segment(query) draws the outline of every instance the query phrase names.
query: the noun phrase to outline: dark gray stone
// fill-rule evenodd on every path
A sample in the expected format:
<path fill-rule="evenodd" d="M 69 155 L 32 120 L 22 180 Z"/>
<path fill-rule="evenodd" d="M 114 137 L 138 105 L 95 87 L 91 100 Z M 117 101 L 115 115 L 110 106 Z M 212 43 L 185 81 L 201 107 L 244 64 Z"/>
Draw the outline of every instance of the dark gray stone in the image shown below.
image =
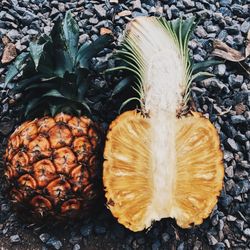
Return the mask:
<path fill-rule="evenodd" d="M 39 32 L 38 31 L 33 29 L 29 29 L 27 32 L 27 34 L 32 35 L 30 36 L 35 36 L 39 34 Z"/>
<path fill-rule="evenodd" d="M 98 225 L 96 226 L 95 227 L 95 233 L 98 235 L 105 234 L 106 232 L 106 228 L 103 226 Z"/>
<path fill-rule="evenodd" d="M 231 118 L 232 125 L 233 124 L 237 125 L 235 124 L 241 124 L 246 122 L 246 118 L 242 115 L 233 115 Z"/>
<path fill-rule="evenodd" d="M 237 219 L 235 222 L 235 225 L 238 227 L 236 228 L 240 228 L 238 229 L 242 232 L 244 228 L 244 221 L 242 220 Z"/>
<path fill-rule="evenodd" d="M 144 15 L 146 14 L 141 12 L 135 11 L 133 12 L 132 13 L 132 17 L 134 18 L 142 16 L 146 16 Z"/>
<path fill-rule="evenodd" d="M 87 224 L 83 226 L 82 226 L 80 230 L 82 236 L 86 237 L 92 234 L 93 230 L 93 224 Z"/>
<path fill-rule="evenodd" d="M 154 250 L 159 250 L 161 246 L 161 244 L 159 240 L 158 240 L 156 241 L 152 244 L 152 245 L 151 249 Z"/>
<path fill-rule="evenodd" d="M 184 250 L 185 246 L 184 242 L 182 242 L 178 245 L 177 250 Z"/>
<path fill-rule="evenodd" d="M 141 0 L 135 0 L 133 3 L 133 10 L 140 10 L 142 6 L 141 4 Z"/>
<path fill-rule="evenodd" d="M 232 4 L 232 0 L 221 0 L 219 1 L 220 5 L 221 6 L 226 7 L 231 5 Z"/>
<path fill-rule="evenodd" d="M 226 72 L 226 65 L 224 64 L 219 64 L 217 67 L 217 71 L 219 76 L 224 76 L 224 75 Z"/>
<path fill-rule="evenodd" d="M 101 4 L 99 5 L 94 5 L 94 8 L 98 16 L 102 18 L 106 16 L 106 10 L 105 10 L 103 5 Z"/>
<path fill-rule="evenodd" d="M 167 233 L 163 233 L 162 235 L 162 239 L 165 244 L 170 238 L 170 235 Z"/>
<path fill-rule="evenodd" d="M 216 226 L 217 225 L 219 221 L 219 217 L 218 214 L 216 214 L 212 217 L 211 222 L 213 226 Z"/>
<path fill-rule="evenodd" d="M 0 134 L 4 135 L 5 136 L 9 135 L 13 130 L 14 128 L 15 123 L 14 120 L 10 120 L 8 117 L 5 121 L 1 121 L 0 124 Z"/>
<path fill-rule="evenodd" d="M 231 222 L 236 221 L 236 217 L 231 215 L 228 215 L 227 217 L 227 221 Z"/>
<path fill-rule="evenodd" d="M 240 187 L 240 191 L 238 191 L 242 194 L 243 193 L 247 193 L 250 188 L 250 182 L 247 180 L 243 180 L 239 182 L 238 185 Z M 248 174 L 246 171 L 246 175 L 248 175 Z"/>
<path fill-rule="evenodd" d="M 23 25 L 27 25 L 27 26 L 31 24 L 33 20 L 34 20 L 38 17 L 32 13 L 28 11 L 25 11 L 25 14 L 21 17 L 20 21 L 21 21 Z"/>
<path fill-rule="evenodd" d="M 212 234 L 208 233 L 207 232 L 207 237 L 209 244 L 210 245 L 214 246 L 215 245 L 219 242 L 218 241 Z"/>
<path fill-rule="evenodd" d="M 52 18 L 56 17 L 59 13 L 60 15 L 60 12 L 57 8 L 53 7 L 51 12 L 50 15 Z"/>
<path fill-rule="evenodd" d="M 222 32 L 221 30 L 217 37 L 219 40 L 224 40 L 227 36 L 228 34 L 226 30 L 222 30 Z"/>
<path fill-rule="evenodd" d="M 222 242 L 218 242 L 214 247 L 215 250 L 224 250 L 226 248 L 224 243 Z"/>
<path fill-rule="evenodd" d="M 144 237 L 141 237 L 137 239 L 137 243 L 140 245 L 144 245 L 145 243 L 146 242 Z"/>
<path fill-rule="evenodd" d="M 69 242 L 73 245 L 78 243 L 81 242 L 82 238 L 82 236 L 80 235 L 76 235 L 72 237 L 69 239 Z"/>
<path fill-rule="evenodd" d="M 94 15 L 92 10 L 90 9 L 86 9 L 83 14 L 85 18 L 86 17 L 93 17 L 93 15 Z"/>
<path fill-rule="evenodd" d="M 221 9 L 220 7 L 218 11 L 224 16 L 231 16 L 232 14 L 230 9 L 226 7 L 221 7 Z"/>
<path fill-rule="evenodd" d="M 249 31 L 250 27 L 250 20 L 246 20 L 242 23 L 241 27 L 241 31 L 244 33 L 247 33 Z"/>
<path fill-rule="evenodd" d="M 244 231 L 244 234 L 249 237 L 250 237 L 250 228 L 246 228 Z"/>
<path fill-rule="evenodd" d="M 169 9 L 170 13 L 171 13 L 171 17 L 176 18 L 179 16 L 179 12 L 178 8 L 174 5 L 171 5 Z"/>
<path fill-rule="evenodd" d="M 58 10 L 61 12 L 65 12 L 66 8 L 65 9 L 65 4 L 61 2 L 59 2 L 58 5 Z"/>
<path fill-rule="evenodd" d="M 233 4 L 231 7 L 232 13 L 237 16 L 242 17 L 249 17 L 249 10 L 247 6 L 245 8 L 243 5 L 237 4 Z"/>
<path fill-rule="evenodd" d="M 198 240 L 196 240 L 194 244 L 193 250 L 200 250 L 202 247 L 202 242 Z"/>
<path fill-rule="evenodd" d="M 247 161 L 241 161 L 240 164 L 240 166 L 246 169 L 250 169 L 250 163 Z"/>
<path fill-rule="evenodd" d="M 222 231 L 224 227 L 224 222 L 221 218 L 219 221 L 219 230 Z"/>
<path fill-rule="evenodd" d="M 240 31 L 240 25 L 238 24 L 233 25 L 228 27 L 226 27 L 226 29 L 228 33 L 228 34 L 233 35 L 238 34 Z"/>
<path fill-rule="evenodd" d="M 49 240 L 50 236 L 48 233 L 42 233 L 44 234 L 40 234 L 39 237 L 42 242 L 45 243 Z"/>
<path fill-rule="evenodd" d="M 56 239 L 56 238 L 53 237 L 49 239 L 46 243 L 46 245 L 50 246 L 57 250 L 61 249 L 63 246 L 61 241 Z"/>
<path fill-rule="evenodd" d="M 236 46 L 242 46 L 245 40 L 245 39 L 242 35 L 238 34 L 240 35 L 234 36 L 235 47 Z"/>
<path fill-rule="evenodd" d="M 13 29 L 11 30 L 7 33 L 7 35 L 10 39 L 11 41 L 15 41 L 20 38 L 21 35 L 17 30 Z"/>
<path fill-rule="evenodd" d="M 233 151 L 236 152 L 240 151 L 240 145 L 239 147 L 238 143 L 236 143 L 234 139 L 228 138 L 226 142 L 227 146 Z"/>
<path fill-rule="evenodd" d="M 193 57 L 194 61 L 196 62 L 200 62 L 204 61 L 204 59 L 201 55 L 197 54 L 196 53 Z"/>
<path fill-rule="evenodd" d="M 219 202 L 223 207 L 227 208 L 228 206 L 229 205 L 230 205 L 233 200 L 233 197 L 227 194 L 223 193 L 220 198 L 219 201 Z"/>
<path fill-rule="evenodd" d="M 93 17 L 92 16 L 89 20 L 90 25 L 91 24 L 95 24 L 94 25 L 98 23 L 98 19 Z"/>
<path fill-rule="evenodd" d="M 195 34 L 200 38 L 206 38 L 207 37 L 207 33 L 205 29 L 204 30 L 203 26 L 199 25 L 199 27 L 198 25 L 195 31 Z"/>
<path fill-rule="evenodd" d="M 13 243 L 19 243 L 21 240 L 19 235 L 17 234 L 15 235 L 10 236 L 10 242 Z"/>
<path fill-rule="evenodd" d="M 124 226 L 123 226 L 119 224 L 115 224 L 113 229 L 114 233 L 114 234 L 117 238 L 122 239 L 124 238 L 126 233 L 125 230 Z"/>
<path fill-rule="evenodd" d="M 80 250 L 81 248 L 79 244 L 75 244 L 73 247 L 73 250 Z"/>
<path fill-rule="evenodd" d="M 4 203 L 4 204 L 1 205 L 1 212 L 4 213 L 8 212 L 10 210 L 10 206 L 9 205 Z"/>
<path fill-rule="evenodd" d="M 206 31 L 209 33 L 216 33 L 221 29 L 216 25 L 209 25 L 206 27 Z"/>
<path fill-rule="evenodd" d="M 192 0 L 183 0 L 183 3 L 185 7 L 190 8 L 194 7 L 195 5 L 194 1 Z"/>
<path fill-rule="evenodd" d="M 234 175 L 233 166 L 230 166 L 225 169 L 225 173 L 226 173 L 228 177 L 232 178 Z"/>
<path fill-rule="evenodd" d="M 79 43 L 82 44 L 89 40 L 89 38 L 88 34 L 84 34 L 80 35 L 79 39 Z"/>

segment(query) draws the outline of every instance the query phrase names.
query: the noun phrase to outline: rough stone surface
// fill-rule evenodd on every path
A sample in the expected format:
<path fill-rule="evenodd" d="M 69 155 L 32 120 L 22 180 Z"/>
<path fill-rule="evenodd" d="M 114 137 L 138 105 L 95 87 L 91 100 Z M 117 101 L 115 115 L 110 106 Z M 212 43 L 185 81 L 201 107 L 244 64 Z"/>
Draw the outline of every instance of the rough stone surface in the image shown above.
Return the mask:
<path fill-rule="evenodd" d="M 208 68 L 209 72 L 215 74 L 215 78 L 205 81 L 198 81 L 193 83 L 191 95 L 197 110 L 201 112 L 213 122 L 218 130 L 224 155 L 225 173 L 224 187 L 219 197 L 217 205 L 209 218 L 200 225 L 191 229 L 183 230 L 179 228 L 173 220 L 166 219 L 154 224 L 149 232 L 133 233 L 118 224 L 105 207 L 95 218 L 90 218 L 86 221 L 69 222 L 65 225 L 28 225 L 17 218 L 8 201 L 4 196 L 3 185 L 0 186 L 0 245 L 1 249 L 113 249 L 192 249 L 196 250 L 205 249 L 245 249 L 249 248 L 250 197 L 249 193 L 250 151 L 250 79 L 238 64 L 223 63 L 217 66 Z M 122 39 L 126 24 L 134 17 L 143 16 L 164 16 L 168 19 L 197 16 L 200 21 L 189 43 L 191 57 L 195 62 L 206 61 L 211 53 L 213 39 L 219 39 L 238 50 L 243 51 L 246 36 L 250 27 L 249 8 L 250 0 L 222 0 L 214 1 L 200 0 L 196 1 L 186 0 L 179 1 L 173 0 L 163 1 L 143 0 L 126 1 L 110 0 L 73 0 L 69 1 L 61 0 L 1 0 L 0 5 L 0 38 L 7 36 L 17 49 L 17 53 L 27 50 L 30 41 L 41 34 L 48 34 L 56 21 L 62 19 L 67 10 L 71 10 L 80 27 L 80 43 L 92 41 L 105 32 L 112 32 L 116 44 Z M 106 55 L 110 55 L 114 47 L 110 47 L 100 57 L 93 60 L 93 68 L 97 72 L 88 96 L 91 101 L 91 108 L 95 116 L 102 120 L 104 129 L 118 114 L 118 110 L 125 98 L 124 96 L 111 97 L 113 88 L 117 83 L 119 79 L 112 79 L 100 73 L 100 69 L 104 70 L 116 64 L 111 57 L 105 65 Z M 3 81 L 7 66 L 0 64 L 0 172 L 3 168 L 3 161 L 2 157 L 9 135 L 20 122 L 20 107 L 16 104 L 19 96 L 13 96 L 10 90 L 11 84 L 7 89 L 3 89 Z M 5 45 L 0 44 L 0 59 L 2 60 Z M 0 180 L 2 184 L 2 174 Z"/>

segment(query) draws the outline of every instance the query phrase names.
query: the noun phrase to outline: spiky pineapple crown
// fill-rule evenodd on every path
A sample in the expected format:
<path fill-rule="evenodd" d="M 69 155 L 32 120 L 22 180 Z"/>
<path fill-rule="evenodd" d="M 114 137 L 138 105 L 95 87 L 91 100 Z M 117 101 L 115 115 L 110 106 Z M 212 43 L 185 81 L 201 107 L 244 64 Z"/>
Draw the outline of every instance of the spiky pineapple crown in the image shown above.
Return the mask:
<path fill-rule="evenodd" d="M 18 73 L 23 72 L 21 79 L 14 88 L 14 92 L 22 92 L 22 101 L 25 107 L 24 116 L 28 118 L 45 114 L 54 116 L 57 113 L 62 111 L 68 113 L 80 115 L 82 112 L 91 111 L 84 100 L 85 95 L 90 83 L 90 77 L 91 71 L 89 66 L 91 59 L 112 42 L 112 35 L 103 35 L 91 43 L 86 42 L 79 47 L 79 28 L 76 22 L 72 16 L 71 12 L 67 12 L 63 21 L 55 24 L 51 32 L 50 36 L 43 35 L 37 40 L 29 44 L 29 52 L 24 52 L 20 54 L 9 68 L 7 73 L 5 81 L 8 85 Z"/>
<path fill-rule="evenodd" d="M 125 101 L 122 105 L 120 110 L 130 101 L 135 100 L 140 103 L 141 111 L 146 115 L 151 104 L 147 105 L 147 100 L 156 100 L 162 98 L 164 103 L 168 98 L 167 96 L 171 87 L 180 93 L 180 101 L 177 113 L 187 109 L 190 96 L 190 90 L 191 82 L 195 80 L 201 80 L 214 75 L 204 71 L 209 67 L 221 63 L 217 60 L 207 60 L 203 62 L 194 63 L 189 55 L 188 43 L 193 30 L 196 26 L 195 18 L 190 18 L 185 20 L 181 19 L 177 19 L 172 21 L 167 21 L 163 18 L 149 17 L 142 17 L 134 20 L 128 27 L 124 39 L 116 53 L 116 57 L 120 63 L 119 66 L 108 71 L 125 70 L 130 72 L 135 80 L 133 88 L 139 97 L 133 97 Z M 131 82 L 127 78 L 121 81 L 117 86 L 115 90 L 117 92 L 122 89 Z M 158 89 L 158 95 L 156 90 L 150 98 L 152 88 Z M 151 105 L 160 105 L 156 103 Z M 167 105 L 167 102 L 162 106 Z M 172 55 L 170 59 L 169 55 Z M 173 81 L 170 83 L 166 82 Z"/>

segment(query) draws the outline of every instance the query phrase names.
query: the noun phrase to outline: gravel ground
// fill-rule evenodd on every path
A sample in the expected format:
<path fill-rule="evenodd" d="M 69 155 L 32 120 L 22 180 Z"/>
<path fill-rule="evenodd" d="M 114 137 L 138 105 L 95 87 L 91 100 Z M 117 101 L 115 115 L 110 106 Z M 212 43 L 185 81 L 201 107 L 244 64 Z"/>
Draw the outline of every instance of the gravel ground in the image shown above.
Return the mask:
<path fill-rule="evenodd" d="M 7 200 L 0 193 L 0 249 L 128 249 L 176 249 L 180 250 L 185 249 L 250 249 L 250 82 L 249 75 L 236 65 L 222 64 L 208 70 L 216 74 L 216 78 L 194 83 L 192 89 L 192 96 L 198 110 L 206 115 L 215 125 L 220 135 L 222 146 L 224 151 L 225 169 L 224 187 L 217 205 L 210 216 L 202 225 L 186 230 L 180 229 L 172 219 L 165 219 L 154 224 L 151 230 L 147 232 L 133 233 L 117 223 L 105 208 L 95 218 L 75 223 L 70 222 L 66 225 L 29 225 L 19 220 L 11 209 Z M 222 40 L 232 47 L 242 51 L 247 32 L 250 27 L 250 0 L 202 0 L 198 1 L 184 0 L 163 0 L 159 1 L 147 0 L 122 1 L 114 0 L 81 0 L 77 1 L 19 0 L 2 0 L 0 4 L 0 37 L 7 36 L 17 49 L 17 53 L 25 51 L 30 40 L 42 33 L 48 33 L 56 20 L 63 17 L 66 11 L 71 9 L 79 24 L 81 34 L 80 41 L 95 40 L 105 28 L 113 32 L 116 43 L 120 40 L 126 23 L 134 17 L 145 15 L 163 16 L 169 19 L 174 19 L 180 16 L 190 17 L 194 15 L 201 17 L 200 22 L 190 43 L 191 54 L 195 62 L 202 61 L 207 59 L 212 49 L 211 41 L 215 38 Z M 88 99 L 95 115 L 102 120 L 105 127 L 117 114 L 117 109 L 125 97 L 120 95 L 111 98 L 112 92 L 117 80 L 106 78 L 98 72 L 114 65 L 113 59 L 107 60 L 112 51 L 113 44 L 101 56 L 93 61 L 93 66 L 97 72 L 92 88 L 88 91 Z M 4 89 L 0 87 L 0 155 L 4 152 L 8 136 L 20 122 L 18 105 L 14 105 L 19 95 L 12 96 L 9 89 Z M 0 83 L 2 82 L 7 68 L 5 64 L 0 64 Z M 0 59 L 3 52 L 3 45 L 0 41 Z M 3 170 L 3 163 L 0 157 L 0 169 Z"/>

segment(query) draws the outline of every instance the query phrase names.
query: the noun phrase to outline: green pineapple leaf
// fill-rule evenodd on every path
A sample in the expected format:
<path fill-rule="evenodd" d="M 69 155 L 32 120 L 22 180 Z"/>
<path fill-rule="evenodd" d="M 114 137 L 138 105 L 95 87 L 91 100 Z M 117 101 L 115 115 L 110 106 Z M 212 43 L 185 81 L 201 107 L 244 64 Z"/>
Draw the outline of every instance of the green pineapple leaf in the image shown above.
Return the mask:
<path fill-rule="evenodd" d="M 64 19 L 62 29 L 63 27 L 63 34 L 65 39 L 66 51 L 68 52 L 71 59 L 73 65 L 75 65 L 76 57 L 78 49 L 79 35 L 79 28 L 70 11 L 68 11 Z"/>
<path fill-rule="evenodd" d="M 113 36 L 109 34 L 107 34 L 98 38 L 90 44 L 86 43 L 81 46 L 78 52 L 77 57 L 77 62 L 79 63 L 79 67 L 88 69 L 89 67 L 89 60 L 95 56 L 113 41 Z"/>
<path fill-rule="evenodd" d="M 44 50 L 44 45 L 45 47 L 46 43 L 41 44 L 40 45 L 38 41 L 34 42 L 31 42 L 29 46 L 30 54 L 34 62 L 36 70 L 39 64 L 40 60 L 40 59 L 43 54 Z"/>
<path fill-rule="evenodd" d="M 12 80 L 17 74 L 21 72 L 21 70 L 25 67 L 25 63 L 29 56 L 29 53 L 27 52 L 23 52 L 23 53 L 17 56 L 13 64 L 10 65 L 7 72 L 5 80 L 5 88 L 9 82 L 12 81 Z"/>
<path fill-rule="evenodd" d="M 112 93 L 112 96 L 114 96 L 120 93 L 127 87 L 128 87 L 131 81 L 131 77 L 127 77 L 123 79 L 115 86 L 115 87 Z"/>

